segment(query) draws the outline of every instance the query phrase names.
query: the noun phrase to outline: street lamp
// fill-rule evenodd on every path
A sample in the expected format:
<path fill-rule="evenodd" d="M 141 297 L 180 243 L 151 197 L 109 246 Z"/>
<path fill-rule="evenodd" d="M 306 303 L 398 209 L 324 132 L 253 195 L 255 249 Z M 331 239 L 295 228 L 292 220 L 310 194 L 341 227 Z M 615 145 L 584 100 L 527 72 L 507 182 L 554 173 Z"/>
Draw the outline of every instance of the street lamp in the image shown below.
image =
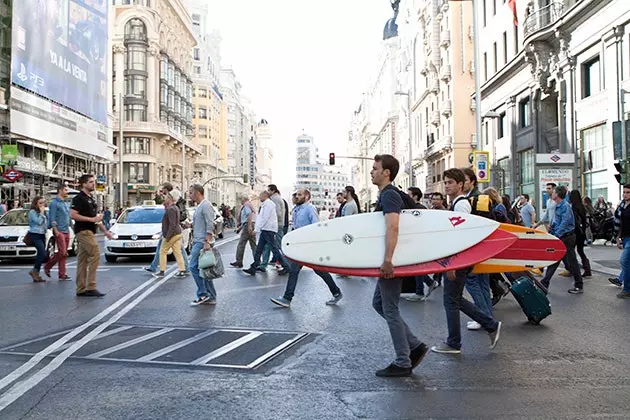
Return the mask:
<path fill-rule="evenodd" d="M 412 127 L 411 104 L 411 96 L 410 92 L 396 91 L 394 95 L 407 97 L 407 105 L 408 127 L 408 138 L 409 160 L 409 166 L 408 170 L 409 182 L 409 187 L 411 187 L 413 183 L 413 168 L 412 161 L 413 163 L 412 144 Z"/>

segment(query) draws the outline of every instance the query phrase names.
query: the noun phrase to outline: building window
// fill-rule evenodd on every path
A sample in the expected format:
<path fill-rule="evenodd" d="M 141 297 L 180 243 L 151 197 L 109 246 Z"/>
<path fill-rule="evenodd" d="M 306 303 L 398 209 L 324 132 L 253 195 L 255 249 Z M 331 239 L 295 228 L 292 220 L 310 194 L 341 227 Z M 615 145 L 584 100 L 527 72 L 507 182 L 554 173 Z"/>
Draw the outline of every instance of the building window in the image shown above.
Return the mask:
<path fill-rule="evenodd" d="M 488 78 L 488 58 L 487 53 L 484 53 L 483 56 L 483 62 L 484 80 L 487 80 Z"/>
<path fill-rule="evenodd" d="M 126 81 L 126 97 L 134 97 L 144 99 L 146 99 L 146 82 L 147 84 L 146 76 L 140 75 L 129 75 L 125 77 Z"/>
<path fill-rule="evenodd" d="M 199 107 L 198 110 L 198 118 L 201 119 L 207 119 L 207 109 L 204 107 Z"/>
<path fill-rule="evenodd" d="M 199 66 L 194 66 L 193 69 L 194 74 L 201 74 L 201 67 Z"/>
<path fill-rule="evenodd" d="M 507 64 L 508 53 L 507 46 L 507 32 L 503 32 L 503 61 L 504 65 Z"/>
<path fill-rule="evenodd" d="M 127 169 L 129 183 L 149 183 L 149 163 L 141 163 L 131 162 L 129 163 L 124 163 L 124 169 Z"/>
<path fill-rule="evenodd" d="M 125 67 L 125 92 L 126 98 L 124 108 L 127 121 L 146 121 L 147 108 L 146 97 L 147 71 L 146 65 L 147 47 L 148 47 L 146 26 L 142 20 L 135 18 L 128 21 L 125 26 L 124 45 L 126 46 Z"/>
<path fill-rule="evenodd" d="M 484 124 L 484 130 L 483 134 L 485 141 L 485 145 L 488 145 L 489 143 L 489 125 L 487 121 Z"/>
<path fill-rule="evenodd" d="M 584 178 L 585 195 L 592 197 L 596 197 L 601 195 L 607 198 L 607 188 L 610 176 L 606 169 L 607 156 L 611 154 L 605 138 L 608 136 L 606 124 L 601 125 L 584 130 L 580 133 L 582 138 Z"/>
<path fill-rule="evenodd" d="M 524 128 L 530 126 L 530 99 L 529 97 L 519 102 L 519 120 L 520 128 Z"/>
<path fill-rule="evenodd" d="M 497 134 L 497 138 L 500 139 L 504 137 L 506 132 L 506 113 L 501 113 L 498 120 Z"/>
<path fill-rule="evenodd" d="M 199 14 L 192 14 L 192 17 L 191 15 L 193 25 L 199 27 L 200 25 L 201 18 Z"/>
<path fill-rule="evenodd" d="M 150 139 L 143 137 L 124 137 L 124 154 L 150 154 Z"/>
<path fill-rule="evenodd" d="M 487 8 L 487 3 L 486 5 L 487 0 L 482 0 L 482 13 L 483 23 L 483 27 L 486 27 L 487 19 L 486 20 Z"/>
<path fill-rule="evenodd" d="M 199 48 L 194 48 L 193 51 L 193 56 L 194 60 L 200 60 L 200 52 Z"/>
<path fill-rule="evenodd" d="M 581 67 L 582 73 L 582 98 L 586 98 L 601 91 L 600 70 L 600 62 L 599 55 L 593 59 L 589 61 L 584 63 Z"/>
<path fill-rule="evenodd" d="M 207 127 L 205 126 L 199 126 L 199 137 L 207 137 Z"/>
<path fill-rule="evenodd" d="M 521 194 L 527 194 L 531 197 L 535 197 L 535 155 L 533 149 L 529 149 L 519 153 L 521 173 Z"/>
<path fill-rule="evenodd" d="M 494 69 L 494 73 L 497 73 L 498 69 L 498 53 L 497 44 L 496 41 L 493 45 L 493 57 Z"/>
<path fill-rule="evenodd" d="M 492 0 L 493 4 L 493 15 L 496 15 L 497 11 L 497 0 Z"/>
<path fill-rule="evenodd" d="M 520 49 L 518 33 L 518 26 L 514 26 L 514 54 L 517 55 Z"/>
<path fill-rule="evenodd" d="M 498 187 L 500 194 L 506 194 L 511 195 L 511 159 L 506 157 L 497 161 L 498 171 Z"/>
<path fill-rule="evenodd" d="M 146 110 L 147 106 L 142 104 L 130 103 L 125 103 L 124 110 L 125 108 L 125 115 L 126 121 L 147 121 L 147 112 Z"/>
<path fill-rule="evenodd" d="M 207 90 L 205 89 L 198 89 L 198 97 L 203 98 L 207 98 Z"/>

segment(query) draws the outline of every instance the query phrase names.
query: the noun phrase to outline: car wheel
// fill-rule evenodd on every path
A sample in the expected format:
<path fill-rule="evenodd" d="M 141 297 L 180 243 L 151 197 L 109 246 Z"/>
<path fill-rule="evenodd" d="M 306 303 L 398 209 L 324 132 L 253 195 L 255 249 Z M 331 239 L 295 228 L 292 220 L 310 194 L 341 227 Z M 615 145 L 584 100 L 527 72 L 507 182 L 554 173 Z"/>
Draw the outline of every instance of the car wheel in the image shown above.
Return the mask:
<path fill-rule="evenodd" d="M 109 263 L 115 263 L 117 260 L 117 256 L 109 255 L 105 255 L 105 260 Z"/>
<path fill-rule="evenodd" d="M 46 251 L 49 259 L 53 259 L 55 254 L 55 241 L 54 237 L 51 237 L 48 242 L 47 244 Z"/>
<path fill-rule="evenodd" d="M 77 255 L 77 248 L 76 237 L 74 238 L 73 239 L 71 248 L 68 253 L 69 255 L 69 256 L 73 257 Z"/>

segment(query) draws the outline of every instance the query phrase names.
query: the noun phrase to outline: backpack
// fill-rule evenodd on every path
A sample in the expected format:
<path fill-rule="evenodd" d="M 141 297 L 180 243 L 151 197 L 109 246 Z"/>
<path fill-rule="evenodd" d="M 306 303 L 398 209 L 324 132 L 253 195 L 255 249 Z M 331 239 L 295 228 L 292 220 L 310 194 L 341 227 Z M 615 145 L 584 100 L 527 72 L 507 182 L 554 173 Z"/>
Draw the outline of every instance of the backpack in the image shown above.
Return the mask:
<path fill-rule="evenodd" d="M 390 188 L 395 190 L 400 196 L 402 200 L 403 204 L 402 209 L 413 209 L 417 208 L 415 201 L 406 193 L 402 191 L 393 185 L 389 184 L 391 185 L 385 188 Z M 381 203 L 380 202 L 380 198 L 375 209 L 375 211 L 382 211 Z"/>
<path fill-rule="evenodd" d="M 492 202 L 489 195 L 481 194 L 470 197 L 462 197 L 455 201 L 452 206 L 453 210 L 458 201 L 464 200 L 468 200 L 471 206 L 471 214 L 486 218 L 493 220 L 497 219 Z"/>
<path fill-rule="evenodd" d="M 188 219 L 188 215 L 186 205 L 186 201 L 182 198 L 180 198 L 175 204 L 178 209 L 179 209 L 180 215 L 180 223 L 184 222 Z"/>

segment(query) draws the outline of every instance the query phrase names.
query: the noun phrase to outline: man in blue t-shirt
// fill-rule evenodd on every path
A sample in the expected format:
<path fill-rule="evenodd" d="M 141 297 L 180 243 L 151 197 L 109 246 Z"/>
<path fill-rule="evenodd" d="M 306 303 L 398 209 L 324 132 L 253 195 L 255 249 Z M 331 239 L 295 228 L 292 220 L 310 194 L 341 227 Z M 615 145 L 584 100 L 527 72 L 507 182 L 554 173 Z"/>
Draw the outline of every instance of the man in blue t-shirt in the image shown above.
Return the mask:
<path fill-rule="evenodd" d="M 411 376 L 413 369 L 422 361 L 429 348 L 414 335 L 400 315 L 398 307 L 402 286 L 402 278 L 394 277 L 393 255 L 397 245 L 399 232 L 399 217 L 404 205 L 400 192 L 392 183 L 399 170 L 399 163 L 396 158 L 387 154 L 375 156 L 371 173 L 372 183 L 379 188 L 379 196 L 375 211 L 383 211 L 386 227 L 384 260 L 380 268 L 381 276 L 377 282 L 373 299 L 373 307 L 387 322 L 396 354 L 396 358 L 389 366 L 376 372 L 377 377 L 394 377 Z"/>

